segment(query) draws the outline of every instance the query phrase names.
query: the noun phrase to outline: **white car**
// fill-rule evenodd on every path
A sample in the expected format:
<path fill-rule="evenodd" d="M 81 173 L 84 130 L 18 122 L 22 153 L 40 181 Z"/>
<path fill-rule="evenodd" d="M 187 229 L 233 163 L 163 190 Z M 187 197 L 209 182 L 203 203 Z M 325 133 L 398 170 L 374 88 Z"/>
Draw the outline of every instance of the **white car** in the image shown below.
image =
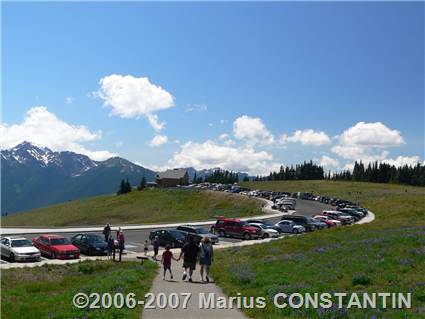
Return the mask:
<path fill-rule="evenodd" d="M 296 224 L 294 221 L 288 220 L 283 220 L 279 222 L 274 225 L 280 228 L 282 232 L 291 233 L 297 234 L 305 232 L 305 228 L 301 225 Z"/>
<path fill-rule="evenodd" d="M 279 236 L 279 232 L 277 230 L 270 228 L 269 228 L 263 224 L 257 223 L 249 223 L 249 225 L 254 227 L 260 230 L 261 232 L 261 238 L 277 237 Z"/>
<path fill-rule="evenodd" d="M 32 242 L 27 239 L 22 237 L 16 238 L 9 237 L 5 237 L 0 240 L 0 244 L 1 256 L 7 258 L 10 262 L 17 261 L 36 261 L 40 260 L 41 256 L 40 252 L 37 248 L 32 245 Z"/>

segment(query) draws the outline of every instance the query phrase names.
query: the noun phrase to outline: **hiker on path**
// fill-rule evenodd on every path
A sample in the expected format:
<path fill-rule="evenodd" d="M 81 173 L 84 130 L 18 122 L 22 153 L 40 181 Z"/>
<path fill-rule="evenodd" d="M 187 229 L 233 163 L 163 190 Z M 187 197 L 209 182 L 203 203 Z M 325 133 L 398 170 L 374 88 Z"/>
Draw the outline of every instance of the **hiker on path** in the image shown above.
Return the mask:
<path fill-rule="evenodd" d="M 115 248 L 114 245 L 114 240 L 112 236 L 110 236 L 107 243 L 108 243 L 107 250 L 108 254 L 107 257 L 108 255 L 108 259 L 109 261 L 112 257 L 112 253 Z M 115 253 L 114 254 L 115 256 Z"/>
<path fill-rule="evenodd" d="M 109 223 L 107 223 L 103 230 L 103 234 L 105 239 L 105 242 L 108 242 L 109 238 L 111 235 L 111 228 Z"/>
<path fill-rule="evenodd" d="M 202 240 L 202 242 L 200 248 L 200 264 L 201 268 L 200 271 L 201 277 L 201 281 L 204 282 L 204 273 L 205 275 L 205 279 L 207 283 L 209 282 L 209 278 L 210 268 L 212 263 L 213 257 L 213 247 L 209 237 L 205 236 Z"/>
<path fill-rule="evenodd" d="M 123 233 L 121 229 L 120 229 L 118 234 L 117 237 L 118 242 L 119 256 L 119 262 L 121 262 L 123 250 L 125 249 L 125 238 Z"/>
<path fill-rule="evenodd" d="M 183 265 L 184 271 L 182 280 L 185 280 L 187 278 L 187 274 L 189 271 L 189 282 L 192 282 L 192 278 L 193 272 L 196 268 L 196 263 L 198 258 L 199 252 L 199 248 L 198 244 L 197 244 L 194 239 L 192 235 L 188 237 L 188 242 L 183 245 L 179 258 L 179 260 L 183 257 Z"/>
<path fill-rule="evenodd" d="M 165 280 L 165 278 L 167 270 L 169 270 L 171 280 L 173 279 L 173 275 L 171 269 L 171 265 L 172 259 L 177 260 L 175 261 L 179 260 L 175 258 L 170 250 L 170 246 L 168 243 L 165 248 L 165 250 L 162 255 L 161 263 L 163 264 L 163 280 Z"/>
<path fill-rule="evenodd" d="M 156 260 L 157 260 L 157 257 L 159 249 L 159 237 L 157 236 L 155 236 L 153 242 L 152 241 L 154 253 L 153 259 Z"/>

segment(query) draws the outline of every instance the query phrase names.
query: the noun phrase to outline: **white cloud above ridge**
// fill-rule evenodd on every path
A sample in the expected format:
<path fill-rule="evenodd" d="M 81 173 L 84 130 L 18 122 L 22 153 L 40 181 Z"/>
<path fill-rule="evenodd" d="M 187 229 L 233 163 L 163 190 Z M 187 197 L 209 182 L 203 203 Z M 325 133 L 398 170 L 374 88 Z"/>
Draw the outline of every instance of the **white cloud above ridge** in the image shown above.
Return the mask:
<path fill-rule="evenodd" d="M 190 141 L 182 145 L 180 150 L 174 154 L 172 158 L 168 162 L 168 167 L 193 167 L 196 169 L 213 168 L 218 167 L 234 171 L 247 172 L 254 175 L 261 174 L 267 174 L 272 170 L 277 170 L 281 164 L 274 162 L 273 155 L 264 151 L 257 151 L 250 146 L 234 147 L 227 145 L 222 145 L 210 140 L 208 140 L 202 143 L 198 143 Z"/>
<path fill-rule="evenodd" d="M 0 147 L 3 149 L 11 148 L 24 141 L 30 142 L 47 147 L 55 151 L 72 151 L 77 153 L 84 154 L 95 160 L 103 160 L 112 157 L 117 155 L 106 150 L 100 151 L 89 150 L 80 143 L 96 141 L 101 139 L 102 135 L 101 131 L 92 132 L 86 126 L 80 125 L 72 125 L 67 123 L 56 117 L 56 115 L 48 111 L 47 107 L 43 106 L 36 106 L 29 109 L 26 114 L 23 121 L 19 124 L 15 124 L 9 125 L 4 123 L 0 124 Z"/>
<path fill-rule="evenodd" d="M 149 145 L 152 147 L 158 147 L 168 142 L 168 137 L 164 135 L 158 135 L 160 134 L 154 136 L 154 138 L 150 141 Z"/>
<path fill-rule="evenodd" d="M 346 130 L 341 135 L 336 136 L 337 144 L 330 148 L 332 152 L 345 159 L 356 160 L 365 162 L 381 161 L 387 158 L 389 154 L 388 149 L 405 144 L 405 142 L 399 131 L 388 128 L 387 126 L 380 122 L 371 123 L 359 122 L 358 123 Z"/>
<path fill-rule="evenodd" d="M 233 134 L 237 139 L 245 141 L 247 144 L 252 146 L 257 144 L 260 145 L 272 145 L 275 141 L 273 134 L 270 133 L 263 122 L 260 118 L 256 118 L 250 117 L 246 115 L 242 115 L 235 120 L 233 124 Z"/>
<path fill-rule="evenodd" d="M 174 97 L 167 91 L 161 87 L 151 83 L 147 77 L 136 77 L 129 75 L 123 75 L 113 74 L 108 76 L 103 77 L 99 82 L 100 87 L 98 91 L 92 93 L 93 95 L 103 100 L 105 106 L 111 108 L 110 116 L 117 116 L 123 118 L 138 118 L 142 116 L 147 118 L 150 124 L 156 132 L 164 129 L 165 123 L 159 121 L 158 117 L 155 113 L 159 111 L 174 107 Z"/>
<path fill-rule="evenodd" d="M 303 130 L 296 130 L 291 136 L 285 135 L 287 134 L 282 134 L 279 141 L 283 145 L 289 142 L 294 143 L 300 143 L 304 145 L 316 146 L 320 146 L 332 143 L 329 137 L 325 132 L 321 131 L 315 131 L 312 129 L 305 129 Z"/>
<path fill-rule="evenodd" d="M 326 155 L 324 155 L 320 158 L 319 163 L 319 165 L 323 166 L 324 168 L 331 169 L 337 169 L 340 167 L 340 163 L 338 160 Z"/>

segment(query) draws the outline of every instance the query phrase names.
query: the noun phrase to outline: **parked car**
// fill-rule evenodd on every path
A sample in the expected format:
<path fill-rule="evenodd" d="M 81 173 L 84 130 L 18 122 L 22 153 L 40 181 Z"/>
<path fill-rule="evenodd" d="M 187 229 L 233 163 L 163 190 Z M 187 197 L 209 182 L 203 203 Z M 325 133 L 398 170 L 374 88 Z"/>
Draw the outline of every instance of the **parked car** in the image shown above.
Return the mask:
<path fill-rule="evenodd" d="M 0 244 L 1 256 L 7 258 L 10 262 L 19 261 L 37 261 L 41 259 L 41 254 L 39 250 L 35 247 L 32 244 L 28 239 L 21 237 L 14 238 L 12 237 L 5 237 L 0 240 Z"/>
<path fill-rule="evenodd" d="M 327 224 L 329 228 L 330 227 L 337 227 L 342 225 L 341 221 L 334 219 L 333 219 L 329 216 L 320 215 L 316 215 L 312 217 L 315 219 L 321 221 Z"/>
<path fill-rule="evenodd" d="M 317 222 L 312 219 L 305 216 L 295 215 L 286 215 L 281 218 L 281 220 L 291 220 L 295 222 L 295 223 L 304 227 L 306 231 L 314 231 L 320 228 L 320 226 Z"/>
<path fill-rule="evenodd" d="M 281 233 L 281 229 L 278 227 L 274 225 L 276 224 L 268 220 L 256 219 L 250 219 L 246 221 L 250 224 L 253 223 L 263 224 L 266 228 L 274 229 L 280 233 Z"/>
<path fill-rule="evenodd" d="M 276 230 L 268 227 L 261 223 L 250 223 L 248 224 L 260 230 L 261 234 L 261 236 L 260 237 L 264 239 L 266 238 L 273 237 L 277 237 L 279 236 L 279 232 Z"/>
<path fill-rule="evenodd" d="M 182 247 L 186 241 L 187 234 L 185 232 L 171 229 L 172 230 L 166 229 L 161 229 L 150 232 L 149 238 L 152 242 L 156 235 L 157 236 L 158 236 L 160 246 L 164 246 L 169 245 L 173 248 Z"/>
<path fill-rule="evenodd" d="M 337 211 L 328 211 L 324 210 L 322 214 L 326 216 L 330 216 L 331 218 L 339 220 L 344 225 L 346 225 L 354 223 L 354 218 L 351 216 L 346 215 L 341 212 Z"/>
<path fill-rule="evenodd" d="M 241 221 L 240 219 L 230 218 L 219 218 L 216 223 L 216 224 L 211 227 L 212 232 L 219 235 L 221 237 L 229 236 L 232 237 L 239 237 L 247 240 L 252 239 L 258 239 L 261 235 L 261 231 L 255 227 L 251 226 L 245 221 Z"/>
<path fill-rule="evenodd" d="M 208 237 L 210 240 L 212 244 L 216 244 L 220 241 L 217 235 L 213 234 L 207 229 L 202 227 L 190 225 L 181 225 L 183 226 L 179 226 L 175 229 L 185 232 L 188 235 L 192 235 L 195 239 L 196 241 L 200 242 L 204 237 Z"/>
<path fill-rule="evenodd" d="M 75 246 L 66 238 L 62 236 L 58 235 L 42 235 L 32 239 L 33 245 L 40 250 L 41 254 L 48 256 L 53 259 L 78 259 L 80 256 L 80 250 Z"/>
<path fill-rule="evenodd" d="M 346 208 L 349 208 L 354 209 L 363 213 L 365 217 L 368 213 L 368 210 L 365 208 L 355 205 L 347 205 Z"/>
<path fill-rule="evenodd" d="M 288 233 L 292 233 L 297 234 L 305 232 L 305 228 L 301 225 L 296 224 L 294 221 L 290 220 L 282 220 L 274 225 L 280 228 L 282 232 Z"/>
<path fill-rule="evenodd" d="M 344 208 L 342 209 L 338 209 L 338 211 L 342 212 L 344 214 L 352 216 L 356 221 L 357 221 L 364 217 L 365 216 L 364 213 L 361 212 L 351 208 Z"/>
<path fill-rule="evenodd" d="M 107 248 L 108 244 L 104 241 L 104 237 L 94 234 L 77 234 L 71 238 L 71 243 L 75 246 L 80 249 L 81 252 L 87 255 L 102 255 L 107 253 Z"/>

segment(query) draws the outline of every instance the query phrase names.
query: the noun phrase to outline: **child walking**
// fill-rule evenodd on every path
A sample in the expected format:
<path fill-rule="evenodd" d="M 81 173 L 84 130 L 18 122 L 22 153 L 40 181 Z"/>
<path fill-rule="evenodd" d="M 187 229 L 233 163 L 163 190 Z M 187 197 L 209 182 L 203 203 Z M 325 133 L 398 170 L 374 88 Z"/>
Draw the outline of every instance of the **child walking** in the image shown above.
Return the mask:
<path fill-rule="evenodd" d="M 177 260 L 175 261 L 179 260 L 175 258 L 170 250 L 170 246 L 168 243 L 165 248 L 165 250 L 162 255 L 161 263 L 163 264 L 163 280 L 165 280 L 165 278 L 167 270 L 169 270 L 171 280 L 173 279 L 173 275 L 171 269 L 171 263 L 172 259 Z"/>

